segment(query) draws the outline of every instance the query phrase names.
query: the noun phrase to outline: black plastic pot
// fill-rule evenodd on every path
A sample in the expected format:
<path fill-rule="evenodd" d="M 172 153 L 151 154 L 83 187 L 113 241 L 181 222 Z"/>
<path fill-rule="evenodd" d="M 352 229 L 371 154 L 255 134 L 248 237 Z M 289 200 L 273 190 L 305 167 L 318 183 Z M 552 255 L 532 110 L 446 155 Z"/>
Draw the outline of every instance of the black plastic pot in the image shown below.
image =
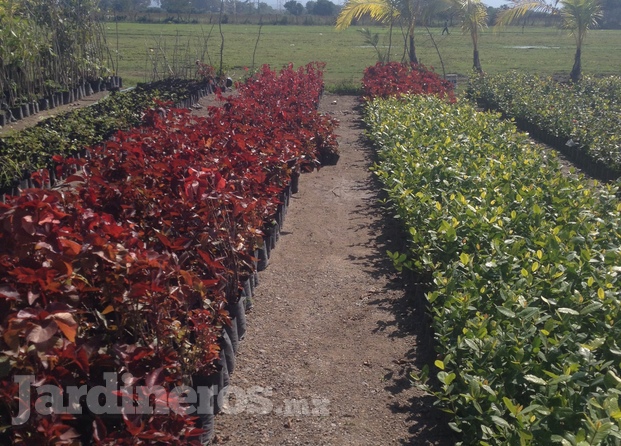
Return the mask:
<path fill-rule="evenodd" d="M 228 325 L 224 327 L 227 334 L 230 339 L 233 351 L 236 355 L 239 345 L 239 338 L 237 328 L 237 322 L 235 317 L 229 312 L 231 321 L 231 325 Z"/>
<path fill-rule="evenodd" d="M 341 156 L 337 153 L 330 152 L 328 153 L 323 152 L 319 154 L 318 159 L 320 163 L 324 166 L 332 165 L 336 165 L 337 164 L 340 157 Z"/>
<path fill-rule="evenodd" d="M 247 294 L 245 289 L 242 289 L 240 299 L 244 299 L 244 311 L 247 312 L 251 310 L 253 306 L 252 294 Z"/>
<path fill-rule="evenodd" d="M 276 221 L 279 228 L 279 229 L 283 227 L 282 226 L 284 221 L 284 206 L 281 204 L 279 204 L 275 215 L 275 221 Z"/>
<path fill-rule="evenodd" d="M 300 174 L 297 172 L 293 172 L 291 176 L 291 183 L 290 185 L 292 194 L 298 193 L 299 189 L 299 178 Z"/>
<path fill-rule="evenodd" d="M 280 231 L 279 224 L 275 222 L 270 231 L 270 235 L 271 245 L 270 250 L 275 249 L 276 245 L 279 240 L 280 235 Z"/>
<path fill-rule="evenodd" d="M 251 292 L 253 297 L 254 297 L 256 292 L 255 281 L 254 273 L 250 275 L 250 276 L 248 279 L 248 284 L 249 282 Z"/>
<path fill-rule="evenodd" d="M 25 118 L 30 116 L 30 109 L 28 104 L 23 104 L 21 105 L 22 113 L 22 117 Z"/>
<path fill-rule="evenodd" d="M 268 258 L 271 257 L 271 252 L 274 247 L 274 242 L 273 237 L 270 232 L 270 234 L 266 235 L 265 240 L 267 250 L 267 254 Z"/>
<path fill-rule="evenodd" d="M 252 299 L 253 297 L 252 286 L 250 282 L 250 279 L 246 279 L 243 283 L 243 289 L 246 296 L 248 298 Z"/>
<path fill-rule="evenodd" d="M 244 338 L 246 331 L 246 318 L 245 314 L 246 308 L 245 296 L 243 296 L 234 304 L 230 304 L 228 309 L 232 319 L 235 321 L 237 337 L 239 342 Z"/>
<path fill-rule="evenodd" d="M 215 434 L 215 418 L 214 414 L 199 414 L 199 425 L 198 427 L 204 431 L 199 437 L 199 441 L 202 446 L 211 444 Z"/>
<path fill-rule="evenodd" d="M 99 92 L 101 88 L 101 80 L 94 80 L 89 82 L 90 87 L 93 93 L 99 93 Z"/>
<path fill-rule="evenodd" d="M 12 115 L 15 120 L 19 120 L 23 118 L 22 112 L 22 108 L 21 106 L 17 106 L 10 109 Z"/>
<path fill-rule="evenodd" d="M 227 367 L 230 376 L 234 372 L 235 368 L 235 348 L 233 347 L 233 343 L 231 339 L 226 330 L 222 331 L 221 345 L 222 351 L 224 351 Z"/>
<path fill-rule="evenodd" d="M 269 254 L 266 241 L 265 238 L 261 247 L 258 251 L 258 258 L 257 269 L 258 271 L 262 271 L 266 269 L 269 264 Z"/>
<path fill-rule="evenodd" d="M 48 110 L 49 108 L 49 99 L 45 98 L 43 98 L 39 100 L 39 110 L 41 111 Z"/>
<path fill-rule="evenodd" d="M 258 248 L 253 251 L 253 262 L 252 260 L 253 266 L 253 270 L 256 271 L 258 266 L 259 252 Z"/>

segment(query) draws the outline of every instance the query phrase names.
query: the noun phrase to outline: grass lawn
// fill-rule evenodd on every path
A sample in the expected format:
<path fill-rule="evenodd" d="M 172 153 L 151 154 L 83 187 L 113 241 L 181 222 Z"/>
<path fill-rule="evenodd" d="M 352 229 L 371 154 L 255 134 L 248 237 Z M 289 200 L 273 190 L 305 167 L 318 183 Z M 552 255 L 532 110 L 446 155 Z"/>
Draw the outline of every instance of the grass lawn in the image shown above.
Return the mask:
<path fill-rule="evenodd" d="M 199 59 L 218 67 L 221 38 L 217 25 L 200 25 L 118 23 L 118 67 L 126 86 L 152 79 L 155 72 L 160 76 L 170 71 L 194 73 L 194 61 Z M 325 76 L 327 85 L 358 83 L 364 68 L 375 63 L 378 58 L 373 48 L 365 44 L 355 26 L 341 33 L 328 26 L 289 26 L 267 25 L 262 27 L 260 39 L 256 48 L 255 65 L 269 64 L 275 69 L 289 62 L 298 65 L 317 60 L 327 62 Z M 499 31 L 492 29 L 485 30 L 480 38 L 480 58 L 484 70 L 491 73 L 520 69 L 543 74 L 568 74 L 572 67 L 575 48 L 574 38 L 565 32 L 556 28 L 537 27 L 533 28 L 510 27 Z M 472 66 L 472 50 L 469 36 L 462 35 L 458 28 L 453 28 L 450 35 L 441 36 L 441 28 L 430 28 L 432 38 L 424 28 L 419 28 L 416 36 L 417 54 L 421 62 L 442 74 L 441 62 L 432 41 L 433 37 L 442 57 L 446 73 L 469 74 Z M 582 54 L 583 70 L 584 74 L 619 74 L 621 70 L 621 31 L 595 30 L 588 35 Z M 223 64 L 234 79 L 244 76 L 244 67 L 251 67 L 259 25 L 229 25 L 222 25 L 224 40 Z M 392 59 L 400 60 L 403 53 L 401 30 L 395 30 L 393 36 Z M 116 59 L 117 36 L 115 24 L 107 23 L 108 39 L 113 59 Z M 387 50 L 387 28 L 375 27 L 372 31 L 379 33 L 382 50 Z"/>

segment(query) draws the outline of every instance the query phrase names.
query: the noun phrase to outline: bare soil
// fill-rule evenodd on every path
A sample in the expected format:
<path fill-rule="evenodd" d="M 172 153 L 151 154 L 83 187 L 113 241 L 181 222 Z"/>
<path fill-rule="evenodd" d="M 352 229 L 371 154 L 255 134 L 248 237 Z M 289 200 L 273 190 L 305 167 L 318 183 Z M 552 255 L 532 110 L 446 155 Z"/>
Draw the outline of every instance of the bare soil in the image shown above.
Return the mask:
<path fill-rule="evenodd" d="M 293 196 L 280 240 L 270 259 L 269 267 L 261 273 L 253 310 L 248 316 L 248 331 L 240 346 L 226 413 L 217 415 L 215 444 L 228 445 L 447 445 L 455 443 L 441 413 L 433 407 L 433 400 L 411 384 L 410 373 L 432 358 L 428 323 L 421 304 L 412 300 L 420 299 L 395 272 L 385 253 L 386 249 L 394 250 L 403 243 L 399 230 L 379 204 L 381 193 L 369 169 L 373 161 L 373 154 L 364 137 L 357 97 L 325 95 L 319 110 L 329 113 L 341 122 L 338 130 L 341 155 L 338 165 L 326 167 L 300 177 L 300 192 Z"/>

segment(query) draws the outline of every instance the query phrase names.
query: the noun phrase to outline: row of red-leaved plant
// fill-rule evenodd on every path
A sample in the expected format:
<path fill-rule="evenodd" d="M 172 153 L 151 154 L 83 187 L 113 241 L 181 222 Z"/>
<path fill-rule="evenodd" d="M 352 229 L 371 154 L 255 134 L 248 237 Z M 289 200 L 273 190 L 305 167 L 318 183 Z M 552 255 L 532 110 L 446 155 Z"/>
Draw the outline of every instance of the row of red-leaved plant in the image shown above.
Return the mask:
<path fill-rule="evenodd" d="M 253 253 L 262 242 L 262 231 L 273 217 L 292 175 L 319 166 L 318 154 L 336 151 L 335 121 L 316 112 L 323 85 L 321 64 L 316 63 L 294 70 L 291 65 L 276 73 L 265 67 L 205 117 L 195 117 L 185 110 L 167 108 L 166 104 L 145 113 L 143 126 L 118 134 L 104 144 L 89 149 L 87 159 L 57 159 L 57 173 L 66 179 L 54 189 L 28 189 L 0 206 L 0 426 L 9 426 L 20 408 L 18 376 L 33 376 L 32 388 L 105 385 L 104 372 L 133 377 L 126 385 L 172 388 L 215 373 L 222 328 L 231 321 L 226 307 L 239 299 L 241 281 L 253 273 Z M 201 430 L 196 427 L 196 417 L 182 412 L 163 415 L 136 415 L 124 410 L 121 416 L 96 415 L 84 407 L 81 414 L 60 413 L 58 403 L 50 409 L 34 398 L 21 404 L 31 409 L 27 422 L 3 430 L 0 440 L 20 444 L 85 444 L 116 445 L 143 444 L 197 444 Z M 39 172 L 32 178 L 43 185 L 47 172 Z M 168 408 L 176 403 L 173 392 L 167 395 Z M 130 394 L 122 397 L 136 400 L 139 396 Z"/>
<path fill-rule="evenodd" d="M 364 71 L 362 83 L 365 97 L 369 99 L 380 98 L 397 97 L 408 94 L 429 94 L 436 95 L 442 98 L 446 98 L 451 102 L 455 102 L 454 89 L 451 83 L 443 79 L 433 71 L 420 64 L 407 64 L 396 62 L 383 63 L 379 61 L 376 65 L 367 67 Z"/>

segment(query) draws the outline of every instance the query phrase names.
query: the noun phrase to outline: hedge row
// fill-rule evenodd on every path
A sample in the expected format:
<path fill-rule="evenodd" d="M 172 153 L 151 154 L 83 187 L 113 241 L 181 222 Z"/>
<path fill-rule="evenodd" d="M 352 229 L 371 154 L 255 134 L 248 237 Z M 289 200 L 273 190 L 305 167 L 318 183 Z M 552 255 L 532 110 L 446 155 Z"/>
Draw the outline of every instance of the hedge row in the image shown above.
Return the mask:
<path fill-rule="evenodd" d="M 621 208 L 614 186 L 590 187 L 579 180 L 561 175 L 555 156 L 546 156 L 509 122 L 498 119 L 497 115 L 476 112 L 472 106 L 447 104 L 433 97 L 413 96 L 407 99 L 375 101 L 368 105 L 365 118 L 381 159 L 374 169 L 388 191 L 395 211 L 411 236 L 406 251 L 390 254 L 399 268 L 408 267 L 433 280 L 432 291 L 427 294 L 438 354 L 434 369 L 439 385 L 426 388 L 437 396 L 439 406 L 454 416 L 450 426 L 460 434 L 461 444 L 492 445 L 552 444 L 575 445 L 619 444 L 621 440 L 619 398 L 621 394 L 621 320 L 619 267 L 621 260 Z"/>
<path fill-rule="evenodd" d="M 540 139 L 556 147 L 595 176 L 603 180 L 613 180 L 621 176 L 621 78 L 617 76 L 598 79 L 585 77 L 579 83 L 561 84 L 549 79 L 523 73 L 513 72 L 508 74 L 478 76 L 471 79 L 467 94 L 485 107 L 500 111 L 507 117 L 516 119 L 516 123 Z"/>

